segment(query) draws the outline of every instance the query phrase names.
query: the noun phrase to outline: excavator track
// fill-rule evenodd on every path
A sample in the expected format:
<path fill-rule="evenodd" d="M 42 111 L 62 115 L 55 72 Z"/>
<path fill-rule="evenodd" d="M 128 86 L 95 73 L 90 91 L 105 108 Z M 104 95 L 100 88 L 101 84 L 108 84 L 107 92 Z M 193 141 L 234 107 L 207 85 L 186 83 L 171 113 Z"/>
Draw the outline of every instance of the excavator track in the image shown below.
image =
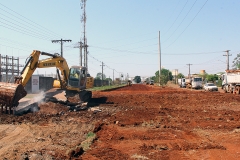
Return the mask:
<path fill-rule="evenodd" d="M 23 85 L 19 84 L 8 83 L 4 82 L 0 82 L 0 113 L 3 113 L 14 114 L 14 109 L 18 106 L 19 102 L 19 100 L 27 95 L 27 93 L 24 88 Z"/>

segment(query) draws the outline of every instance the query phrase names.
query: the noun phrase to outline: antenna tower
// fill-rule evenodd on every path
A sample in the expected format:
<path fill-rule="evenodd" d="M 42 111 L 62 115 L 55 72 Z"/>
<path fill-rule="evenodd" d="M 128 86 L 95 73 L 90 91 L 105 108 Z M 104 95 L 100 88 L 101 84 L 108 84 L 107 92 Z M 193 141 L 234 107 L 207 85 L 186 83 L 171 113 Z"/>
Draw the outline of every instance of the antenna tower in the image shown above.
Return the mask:
<path fill-rule="evenodd" d="M 86 1 L 88 0 L 81 0 L 81 9 L 83 9 L 83 13 L 81 19 L 82 24 L 83 22 L 83 43 L 82 47 L 84 51 L 83 53 L 84 55 L 84 65 L 82 66 L 88 67 L 87 62 L 87 53 L 88 53 L 87 49 L 88 45 L 87 45 L 86 30 Z"/>

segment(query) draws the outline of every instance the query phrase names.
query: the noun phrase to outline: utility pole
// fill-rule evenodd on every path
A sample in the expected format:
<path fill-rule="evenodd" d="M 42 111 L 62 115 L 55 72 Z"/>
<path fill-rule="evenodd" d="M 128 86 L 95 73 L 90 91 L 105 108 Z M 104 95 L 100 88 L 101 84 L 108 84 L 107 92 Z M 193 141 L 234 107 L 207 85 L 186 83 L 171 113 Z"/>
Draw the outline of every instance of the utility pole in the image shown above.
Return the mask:
<path fill-rule="evenodd" d="M 161 84 L 161 77 L 160 79 L 161 73 L 161 52 L 160 39 L 160 30 L 159 33 L 159 87 Z"/>
<path fill-rule="evenodd" d="M 227 54 L 222 56 L 227 56 L 227 70 L 229 70 L 229 56 L 230 56 L 232 55 L 229 55 L 229 51 L 231 50 L 227 50 L 223 52 L 227 52 L 225 53 Z"/>
<path fill-rule="evenodd" d="M 187 64 L 189 67 L 189 71 L 188 78 L 190 78 L 190 65 L 193 65 L 191 64 Z"/>
<path fill-rule="evenodd" d="M 123 81 L 122 77 L 123 79 L 123 72 L 119 72 L 120 76 L 119 79 L 120 77 L 120 84 L 122 84 L 122 79 Z"/>
<path fill-rule="evenodd" d="M 113 85 L 114 83 L 114 68 L 113 70 Z"/>
<path fill-rule="evenodd" d="M 52 40 L 52 43 L 56 43 L 60 42 L 61 46 L 61 55 L 63 58 L 63 42 L 71 42 L 73 40 L 66 40 L 60 39 L 62 40 Z"/>
<path fill-rule="evenodd" d="M 175 70 L 175 85 L 176 83 L 176 68 Z"/>
<path fill-rule="evenodd" d="M 99 66 L 102 66 L 102 81 L 101 82 L 103 87 L 103 66 L 105 66 L 103 62 L 102 61 L 102 65 Z"/>
<path fill-rule="evenodd" d="M 73 47 L 75 48 L 79 48 L 79 52 L 80 50 L 79 54 L 80 58 L 79 56 L 79 65 L 82 66 L 82 51 L 83 43 L 81 41 L 77 43 L 79 43 L 79 46 Z"/>

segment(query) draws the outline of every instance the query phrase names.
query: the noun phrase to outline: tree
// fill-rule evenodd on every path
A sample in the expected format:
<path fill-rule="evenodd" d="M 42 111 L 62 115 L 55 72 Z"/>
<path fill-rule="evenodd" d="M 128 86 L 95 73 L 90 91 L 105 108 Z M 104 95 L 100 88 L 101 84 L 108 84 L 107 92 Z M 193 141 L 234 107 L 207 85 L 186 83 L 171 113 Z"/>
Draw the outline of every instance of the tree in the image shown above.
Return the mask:
<path fill-rule="evenodd" d="M 207 81 L 209 81 L 216 82 L 214 81 L 218 80 L 218 76 L 215 74 L 208 74 L 206 77 Z"/>
<path fill-rule="evenodd" d="M 99 74 L 98 72 L 95 78 L 96 79 L 98 79 L 102 80 L 102 73 L 99 72 Z M 105 74 L 103 74 L 103 80 L 107 79 L 106 78 Z"/>
<path fill-rule="evenodd" d="M 177 76 L 178 79 L 183 78 L 184 78 L 184 75 L 181 73 L 180 72 Z"/>
<path fill-rule="evenodd" d="M 139 76 L 135 76 L 133 80 L 137 83 L 140 83 L 141 81 L 141 77 Z"/>
<path fill-rule="evenodd" d="M 109 85 L 112 84 L 112 79 L 111 78 L 107 78 L 104 80 L 108 81 Z"/>
<path fill-rule="evenodd" d="M 159 85 L 163 85 L 167 84 L 168 81 L 173 79 L 173 77 L 171 71 L 170 71 L 167 69 L 161 69 L 161 77 L 160 75 L 161 84 Z M 160 70 L 156 71 L 155 75 L 155 79 L 154 80 L 159 83 L 159 71 Z"/>
<path fill-rule="evenodd" d="M 110 78 L 106 78 L 105 80 L 112 82 L 112 79 Z"/>
<path fill-rule="evenodd" d="M 202 77 L 202 80 L 205 81 L 206 81 L 208 74 L 209 73 L 204 72 L 206 73 L 200 74 L 197 76 Z"/>
<path fill-rule="evenodd" d="M 234 68 L 232 69 L 240 69 L 240 53 L 238 54 L 237 55 L 234 59 L 232 63 L 233 63 L 232 67 Z"/>

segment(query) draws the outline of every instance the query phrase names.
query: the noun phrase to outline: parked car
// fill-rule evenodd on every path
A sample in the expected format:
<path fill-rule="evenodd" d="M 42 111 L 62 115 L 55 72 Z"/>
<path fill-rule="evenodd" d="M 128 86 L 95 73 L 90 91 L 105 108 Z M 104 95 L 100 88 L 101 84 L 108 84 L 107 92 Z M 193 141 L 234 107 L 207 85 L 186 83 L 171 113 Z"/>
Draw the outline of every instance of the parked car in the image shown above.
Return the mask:
<path fill-rule="evenodd" d="M 208 83 L 204 84 L 204 87 L 203 87 L 205 91 L 218 91 L 218 87 L 212 83 Z"/>

